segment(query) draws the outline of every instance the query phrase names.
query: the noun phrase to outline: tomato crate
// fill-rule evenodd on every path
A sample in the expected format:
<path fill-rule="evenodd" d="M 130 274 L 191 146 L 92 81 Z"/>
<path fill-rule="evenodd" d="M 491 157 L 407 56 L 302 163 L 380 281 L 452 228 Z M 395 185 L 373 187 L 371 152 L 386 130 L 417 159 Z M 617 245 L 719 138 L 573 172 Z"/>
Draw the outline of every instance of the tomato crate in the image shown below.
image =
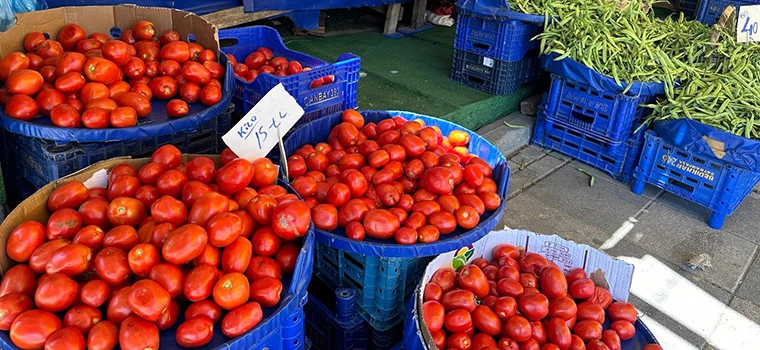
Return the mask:
<path fill-rule="evenodd" d="M 496 18 L 492 16 L 464 10 L 458 6 L 458 14 L 454 44 L 455 48 L 498 60 L 509 62 L 518 61 L 524 58 L 527 52 L 538 47 L 538 41 L 530 40 L 541 31 L 542 25 L 518 20 Z M 537 55 L 534 51 L 532 54 Z"/>
<path fill-rule="evenodd" d="M 328 63 L 312 56 L 288 49 L 275 29 L 264 26 L 252 26 L 218 31 L 223 53 L 232 54 L 240 64 L 245 61 L 246 56 L 261 46 L 269 47 L 275 56 L 282 56 L 290 61 L 295 60 L 312 70 L 284 77 L 279 77 L 269 74 L 261 74 L 253 82 L 247 82 L 236 75 L 232 101 L 236 104 L 236 112 L 243 115 L 248 111 L 270 90 L 279 84 L 283 84 L 285 90 L 293 96 L 303 108 L 305 113 L 296 126 L 321 117 L 357 107 L 357 89 L 360 67 L 360 57 L 349 53 L 342 54 L 335 63 Z M 333 82 L 322 85 L 316 85 L 325 77 L 332 77 Z"/>
<path fill-rule="evenodd" d="M 760 180 L 760 172 L 754 172 L 720 160 L 684 150 L 667 143 L 653 131 L 648 131 L 645 135 L 644 148 L 634 174 L 634 180 L 632 189 L 635 194 L 642 194 L 646 182 L 683 198 L 708 208 L 712 211 L 708 223 L 711 228 L 720 229 L 726 218 L 732 214 Z"/>
<path fill-rule="evenodd" d="M 725 8 L 729 6 L 735 6 L 738 14 L 738 7 L 749 5 L 756 5 L 760 4 L 760 0 L 700 0 L 697 11 L 696 12 L 695 19 L 702 23 L 709 25 L 716 24 Z M 743 22 L 738 24 L 743 25 Z"/>
<path fill-rule="evenodd" d="M 457 82 L 482 91 L 496 95 L 513 95 L 523 84 L 539 79 L 541 74 L 538 60 L 537 51 L 530 51 L 522 59 L 515 61 L 507 61 L 497 60 L 465 50 L 455 48 L 454 53 L 451 74 L 451 79 Z"/>
<path fill-rule="evenodd" d="M 656 95 L 641 95 L 633 96 L 622 92 L 598 90 L 590 86 L 557 74 L 551 74 L 551 88 L 544 96 L 543 106 L 547 119 L 553 119 L 585 131 L 598 138 L 606 140 L 612 143 L 625 141 L 631 136 L 638 120 L 642 120 L 647 115 L 651 113 L 651 109 L 639 107 L 640 104 L 654 102 Z"/>
<path fill-rule="evenodd" d="M 601 170 L 622 183 L 628 184 L 632 182 L 633 173 L 639 159 L 643 145 L 644 130 L 640 130 L 624 142 L 611 142 L 594 136 L 575 126 L 565 124 L 547 117 L 541 110 L 537 117 L 533 136 L 531 142 L 542 147 L 557 151 Z M 609 150 L 613 148 L 617 151 L 613 153 Z"/>
<path fill-rule="evenodd" d="M 410 297 L 419 278 L 430 258 L 387 258 L 355 254 L 333 248 L 317 242 L 315 260 L 315 268 L 316 276 L 330 288 L 335 289 L 340 287 L 353 289 L 356 293 L 358 306 L 357 311 L 375 330 L 386 331 L 401 323 L 403 319 L 404 302 Z"/>
<path fill-rule="evenodd" d="M 23 199 L 48 183 L 73 173 L 97 162 L 119 156 L 148 157 L 159 147 L 168 144 L 176 145 L 183 153 L 206 154 L 218 154 L 226 147 L 221 138 L 231 127 L 231 120 L 234 107 L 230 103 L 223 113 L 184 130 L 176 130 L 172 133 L 135 140 L 85 143 L 69 142 L 59 142 L 3 131 L 3 144 L 6 150 L 1 157 L 7 181 L 13 184 L 10 190 Z"/>

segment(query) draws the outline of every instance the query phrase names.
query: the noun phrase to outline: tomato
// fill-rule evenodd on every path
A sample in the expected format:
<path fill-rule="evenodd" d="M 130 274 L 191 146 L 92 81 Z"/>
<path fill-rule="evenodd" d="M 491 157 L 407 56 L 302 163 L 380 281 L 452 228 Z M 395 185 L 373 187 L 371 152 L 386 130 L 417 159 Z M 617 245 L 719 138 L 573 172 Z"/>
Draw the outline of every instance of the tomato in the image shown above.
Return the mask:
<path fill-rule="evenodd" d="M 28 69 L 20 69 L 10 74 L 6 81 L 5 86 L 12 94 L 20 94 L 32 96 L 41 90 L 44 80 L 42 76 L 39 72 Z"/>
<path fill-rule="evenodd" d="M 260 304 L 254 302 L 250 302 L 231 311 L 223 318 L 221 327 L 224 335 L 228 337 L 233 338 L 241 335 L 256 326 L 261 320 L 263 316 Z"/>
<path fill-rule="evenodd" d="M 435 226 L 439 230 L 441 234 L 448 234 L 452 232 L 456 229 L 457 223 L 457 218 L 453 214 L 446 212 L 439 211 L 431 214 L 428 218 L 428 224 Z"/>
<path fill-rule="evenodd" d="M 97 308 L 104 304 L 110 294 L 110 289 L 107 283 L 101 280 L 93 280 L 82 285 L 79 298 L 86 305 Z"/>
<path fill-rule="evenodd" d="M 159 43 L 163 46 L 164 46 L 172 42 L 173 42 L 181 40 L 181 36 L 180 35 L 177 31 L 171 30 L 167 30 L 161 34 L 158 39 L 159 39 Z"/>
<path fill-rule="evenodd" d="M 129 107 L 133 109 L 136 113 L 137 117 L 141 118 L 147 116 L 150 112 L 152 107 L 149 100 L 142 95 L 134 92 L 125 92 L 113 97 L 120 107 Z"/>
<path fill-rule="evenodd" d="M 135 314 L 149 321 L 156 321 L 168 308 L 170 303 L 171 297 L 169 293 L 157 283 L 148 279 L 137 281 L 131 288 L 128 298 L 129 305 Z"/>
<path fill-rule="evenodd" d="M 109 321 L 102 321 L 94 325 L 95 326 L 89 332 L 87 340 L 87 349 L 96 350 L 108 350 L 116 347 L 118 339 L 118 333 L 119 329 L 117 325 Z"/>
<path fill-rule="evenodd" d="M 132 226 L 126 225 L 119 225 L 110 230 L 105 236 L 103 240 L 103 247 L 116 247 L 125 251 L 130 249 L 140 242 L 136 230 Z"/>
<path fill-rule="evenodd" d="M 277 278 L 265 276 L 258 279 L 252 282 L 250 288 L 250 300 L 258 303 L 263 307 L 273 307 L 279 303 L 283 287 L 281 281 Z"/>
<path fill-rule="evenodd" d="M 150 22 L 145 20 L 141 20 L 136 23 L 132 28 L 132 34 L 136 40 L 150 40 L 152 41 L 156 33 L 154 25 Z"/>
<path fill-rule="evenodd" d="M 106 84 L 107 85 L 116 81 L 119 77 L 119 67 L 113 62 L 105 58 L 93 57 L 88 59 L 84 66 L 83 73 L 89 81 Z"/>
<path fill-rule="evenodd" d="M 141 184 L 139 179 L 133 175 L 115 175 L 109 183 L 108 190 L 108 199 L 112 201 L 119 197 L 134 197 L 137 191 Z"/>
<path fill-rule="evenodd" d="M 474 265 L 467 265 L 460 270 L 457 280 L 460 287 L 472 291 L 478 298 L 482 298 L 488 295 L 489 288 L 488 285 L 488 281 L 481 269 Z"/>
<path fill-rule="evenodd" d="M 584 320 L 577 323 L 574 328 L 573 331 L 574 334 L 579 336 L 585 343 L 593 339 L 601 339 L 602 335 L 603 328 L 601 324 L 595 321 L 591 320 Z"/>
<path fill-rule="evenodd" d="M 46 273 L 50 275 L 57 273 L 62 273 L 67 276 L 72 277 L 78 275 L 86 270 L 92 257 L 92 251 L 89 247 L 79 244 L 70 244 L 60 248 L 53 253 L 48 260 L 46 266 Z"/>
<path fill-rule="evenodd" d="M 86 33 L 79 25 L 75 24 L 65 24 L 58 33 L 56 40 L 61 43 L 64 49 L 70 50 L 74 48 L 78 42 L 86 38 Z"/>
<path fill-rule="evenodd" d="M 167 262 L 179 265 L 186 263 L 196 258 L 203 251 L 208 239 L 206 232 L 201 226 L 193 224 L 187 224 L 171 232 L 167 238 L 162 248 L 162 256 Z"/>
<path fill-rule="evenodd" d="M 530 293 L 524 295 L 519 298 L 519 307 L 525 317 L 530 320 L 535 321 L 541 320 L 549 314 L 549 301 L 545 295 L 538 293 Z"/>
<path fill-rule="evenodd" d="M 508 336 L 519 342 L 525 341 L 531 338 L 532 333 L 532 329 L 530 324 L 527 319 L 521 316 L 511 316 L 507 321 L 505 325 L 505 331 Z"/>
<path fill-rule="evenodd" d="M 426 301 L 434 300 L 436 301 L 440 301 L 442 297 L 442 290 L 440 286 L 438 284 L 430 282 L 425 285 L 424 291 L 424 295 L 423 300 Z"/>
<path fill-rule="evenodd" d="M 35 249 L 29 259 L 29 268 L 36 273 L 44 273 L 46 269 L 46 263 L 50 256 L 58 249 L 66 245 L 70 244 L 70 241 L 65 239 L 55 239 L 44 243 Z M 5 283 L 6 279 L 4 276 L 3 280 Z M 5 288 L 0 288 L 1 291 Z"/>
<path fill-rule="evenodd" d="M 556 317 L 560 318 L 564 320 L 570 320 L 576 317 L 577 309 L 575 302 L 570 297 L 564 296 L 565 297 L 560 297 L 553 300 L 552 301 L 549 307 L 549 317 Z"/>
<path fill-rule="evenodd" d="M 487 306 L 483 305 L 478 305 L 472 313 L 473 324 L 475 328 L 482 332 L 492 336 L 498 335 L 502 330 L 502 322 L 493 310 Z"/>
<path fill-rule="evenodd" d="M 540 280 L 539 280 L 542 292 L 552 299 L 567 295 L 567 282 L 562 271 L 555 267 L 548 267 L 543 270 L 541 274 Z"/>
<path fill-rule="evenodd" d="M 288 63 L 287 68 L 285 68 L 286 72 L 288 75 L 297 74 L 301 72 L 302 72 L 303 68 L 301 64 L 296 61 L 292 61 Z"/>
<path fill-rule="evenodd" d="M 160 53 L 161 60 L 171 60 L 175 61 L 180 64 L 185 62 L 190 59 L 190 54 L 189 47 L 188 43 L 180 41 L 174 41 L 165 45 L 161 48 Z"/>
<path fill-rule="evenodd" d="M 177 342 L 180 346 L 193 348 L 203 346 L 207 344 L 212 340 L 214 333 L 214 322 L 209 318 L 205 316 L 196 316 L 185 320 L 177 329 L 175 336 Z"/>
<path fill-rule="evenodd" d="M 34 308 L 33 300 L 27 295 L 16 293 L 10 293 L 0 297 L 0 330 L 8 331 L 16 318 L 22 313 Z"/>
<path fill-rule="evenodd" d="M 571 334 L 569 329 L 564 320 L 557 318 L 551 318 L 547 321 L 546 326 L 548 338 L 552 343 L 556 344 L 559 348 L 564 349 L 569 348 L 571 341 Z"/>
<path fill-rule="evenodd" d="M 508 278 L 503 278 L 497 282 L 497 290 L 499 295 L 505 296 L 511 296 L 515 298 L 520 298 L 524 293 L 524 288 L 516 281 L 512 279 Z"/>
<path fill-rule="evenodd" d="M 149 84 L 154 96 L 158 99 L 165 100 L 170 99 L 175 96 L 178 90 L 178 85 L 175 79 L 171 77 L 167 76 L 160 76 L 152 79 Z"/>
<path fill-rule="evenodd" d="M 111 286 L 115 286 L 119 285 L 125 281 L 130 277 L 131 271 L 129 267 L 128 258 L 126 253 L 120 249 L 115 247 L 108 247 L 100 251 L 95 257 L 94 262 L 97 274 L 100 278 Z"/>
<path fill-rule="evenodd" d="M 39 310 L 29 310 L 20 314 L 13 322 L 10 329 L 10 339 L 16 346 L 27 349 L 41 349 L 49 337 L 63 327 L 60 319 L 50 312 Z"/>
<path fill-rule="evenodd" d="M 59 238 L 72 239 L 81 228 L 82 221 L 79 213 L 69 208 L 64 208 L 53 213 L 48 220 L 46 227 L 46 236 L 48 240 L 51 240 Z"/>
<path fill-rule="evenodd" d="M 119 345 L 122 350 L 134 350 L 157 349 L 159 348 L 159 331 L 155 324 L 152 323 L 135 316 L 129 316 L 124 320 L 119 329 Z"/>
<path fill-rule="evenodd" d="M 160 255 L 158 249 L 151 244 L 143 243 L 135 246 L 131 249 L 128 255 L 128 262 L 131 269 L 138 277 L 147 277 L 153 268 L 158 264 Z"/>
<path fill-rule="evenodd" d="M 209 71 L 211 75 L 210 75 L 212 79 L 219 79 L 223 78 L 224 74 L 224 67 L 220 64 L 216 62 L 212 61 L 204 61 L 206 62 L 202 62 L 203 66 Z M 206 51 L 211 52 L 210 50 L 204 50 L 204 52 Z"/>
<path fill-rule="evenodd" d="M 282 278 L 282 269 L 278 263 L 278 262 L 271 258 L 259 256 L 254 256 L 251 260 L 247 270 L 246 275 L 250 281 L 254 281 L 263 277 L 273 277 L 279 280 Z"/>
<path fill-rule="evenodd" d="M 624 302 L 613 302 L 607 309 L 608 314 L 609 312 L 610 318 L 614 321 L 623 320 L 631 323 L 635 323 L 637 316 L 637 312 L 635 308 L 631 304 Z"/>
<path fill-rule="evenodd" d="M 109 111 L 99 108 L 92 108 L 87 110 L 82 114 L 81 119 L 82 123 L 85 127 L 93 129 L 100 129 L 108 127 L 110 123 L 110 117 L 111 113 Z"/>
<path fill-rule="evenodd" d="M 345 227 L 346 237 L 356 240 L 362 240 L 365 238 L 366 232 L 363 225 L 358 221 L 351 222 Z M 340 215 L 339 219 L 340 220 Z"/>
<path fill-rule="evenodd" d="M 588 342 L 587 347 L 588 350 L 610 350 L 601 340 L 595 339 Z"/>
<path fill-rule="evenodd" d="M 188 218 L 188 223 L 195 224 L 203 226 L 207 224 L 209 220 L 218 214 L 226 212 L 229 210 L 229 200 L 224 196 L 215 192 L 208 192 L 199 197 L 192 206 Z"/>
<path fill-rule="evenodd" d="M 4 110 L 7 115 L 14 118 L 27 121 L 32 119 L 38 114 L 38 106 L 36 101 L 27 95 L 13 95 L 7 102 L 4 107 Z"/>
<path fill-rule="evenodd" d="M 248 301 L 250 289 L 248 279 L 241 273 L 234 272 L 225 275 L 215 284 L 213 291 L 213 296 L 215 303 L 225 310 L 230 310 L 242 305 Z"/>
<path fill-rule="evenodd" d="M 290 201 L 292 202 L 283 203 L 275 207 L 272 216 L 272 228 L 279 237 L 287 241 L 295 239 L 306 234 L 309 228 L 311 220 L 311 216 L 309 207 L 301 201 Z"/>
<path fill-rule="evenodd" d="M 99 322 L 103 319 L 101 311 L 94 307 L 87 305 L 76 305 L 67 311 L 63 319 L 63 323 L 64 327 L 72 327 L 83 334 L 88 334 L 95 324 Z"/>
<path fill-rule="evenodd" d="M 242 231 L 243 225 L 242 219 L 237 215 L 230 213 L 220 213 L 211 219 L 206 226 L 206 230 L 209 238 L 209 243 L 217 247 L 224 247 L 229 245 L 239 237 Z"/>
<path fill-rule="evenodd" d="M 191 301 L 196 302 L 206 299 L 211 296 L 215 285 L 220 276 L 218 270 L 212 266 L 203 264 L 196 267 L 189 272 L 184 280 L 183 291 L 186 298 Z"/>
<path fill-rule="evenodd" d="M 367 235 L 377 239 L 387 239 L 393 237 L 393 235 L 400 227 L 400 222 L 397 216 L 388 210 L 380 209 L 374 209 L 367 212 L 363 222 Z"/>
<path fill-rule="evenodd" d="M 43 89 L 37 96 L 34 101 L 37 103 L 38 110 L 40 114 L 45 116 L 49 116 L 52 109 L 61 104 L 64 103 L 65 99 L 63 94 L 57 90 L 53 89 Z"/>
<path fill-rule="evenodd" d="M 453 269 L 449 268 L 439 268 L 431 277 L 430 282 L 436 283 L 441 287 L 443 292 L 445 293 L 452 289 L 456 282 L 457 277 L 456 273 Z"/>
<path fill-rule="evenodd" d="M 35 47 L 35 53 L 44 59 L 59 57 L 63 55 L 64 51 L 63 46 L 57 41 L 48 39 L 38 43 Z"/>
<path fill-rule="evenodd" d="M 506 320 L 515 315 L 517 310 L 517 303 L 514 298 L 508 296 L 504 296 L 497 299 L 493 306 L 494 310 L 499 318 L 503 320 Z"/>
<path fill-rule="evenodd" d="M 185 278 L 181 270 L 177 267 L 173 265 L 165 263 L 159 263 L 152 268 L 149 274 L 149 278 L 157 283 L 172 296 L 170 298 L 175 298 L 182 293 Z"/>
<path fill-rule="evenodd" d="M 251 260 L 252 252 L 252 245 L 250 241 L 243 237 L 237 237 L 222 251 L 221 260 L 222 271 L 226 273 L 235 272 L 245 272 Z"/>
<path fill-rule="evenodd" d="M 59 60 L 56 69 L 56 74 L 58 77 L 62 77 L 68 73 L 77 73 L 80 77 L 83 70 L 83 68 L 87 60 L 86 56 L 81 53 L 75 52 L 66 52 Z M 64 92 L 72 92 L 78 90 L 78 88 L 67 91 L 61 90 Z M 81 79 L 84 80 L 84 77 Z"/>
<path fill-rule="evenodd" d="M 463 309 L 469 312 L 473 312 L 477 305 L 477 300 L 475 296 L 471 291 L 462 289 L 455 289 L 444 293 L 441 299 L 441 303 L 448 312 L 455 309 Z"/>
<path fill-rule="evenodd" d="M 256 70 L 260 68 L 265 65 L 267 60 L 263 53 L 257 52 L 252 52 L 244 60 L 245 64 L 249 69 Z"/>
<path fill-rule="evenodd" d="M 24 222 L 15 228 L 9 235 L 6 245 L 6 250 L 8 257 L 18 262 L 25 262 L 29 260 L 35 250 L 45 242 L 45 228 L 37 221 L 30 220 Z M 61 192 L 56 189 L 51 196 L 56 195 L 54 203 L 56 207 L 69 204 L 74 200 L 78 201 L 75 194 L 75 189 L 70 184 L 69 189 L 65 189 Z"/>
<path fill-rule="evenodd" d="M 182 66 L 181 72 L 182 76 L 189 81 L 193 82 L 202 86 L 207 84 L 211 79 L 211 74 L 209 70 L 200 63 L 191 61 Z"/>
<path fill-rule="evenodd" d="M 401 227 L 395 232 L 394 236 L 397 243 L 402 244 L 413 244 L 417 243 L 418 238 L 418 234 L 416 230 L 406 227 Z"/>
<path fill-rule="evenodd" d="M 101 50 L 104 43 L 98 39 L 94 38 L 88 38 L 78 42 L 75 48 L 76 52 L 84 54 L 92 50 Z"/>
<path fill-rule="evenodd" d="M 35 272 L 40 270 L 39 266 L 33 267 L 24 264 L 20 264 L 12 267 L 4 274 L 0 283 L 0 296 L 2 296 L 13 293 L 23 294 L 29 296 L 33 295 L 37 286 L 37 279 Z M 51 248 L 46 255 L 49 255 L 55 252 L 59 247 L 62 247 L 69 243 L 65 242 L 63 244 L 51 245 L 47 245 Z M 45 272 L 46 260 L 42 262 L 41 273 Z"/>
<path fill-rule="evenodd" d="M 238 192 L 247 186 L 253 177 L 254 173 L 254 169 L 251 163 L 246 160 L 241 158 L 237 158 L 224 165 L 224 166 L 217 171 L 215 176 L 216 182 L 222 192 L 232 194 Z"/>
<path fill-rule="evenodd" d="M 24 49 L 28 52 L 34 51 L 36 46 L 42 42 L 46 40 L 46 38 L 43 33 L 39 32 L 30 32 L 25 36 L 24 43 Z"/>
<path fill-rule="evenodd" d="M 189 107 L 185 101 L 178 99 L 172 99 L 167 105 L 167 113 L 170 117 L 177 118 L 182 117 L 187 115 L 189 111 Z"/>
<path fill-rule="evenodd" d="M 252 164 L 254 168 L 254 175 L 249 184 L 252 188 L 258 189 L 264 186 L 273 184 L 276 180 L 278 175 L 277 169 L 270 159 L 264 158 L 260 158 L 253 161 Z"/>
<path fill-rule="evenodd" d="M 55 273 L 48 276 L 40 282 L 35 293 L 34 298 L 37 308 L 47 311 L 56 312 L 63 311 L 69 307 L 76 301 L 78 294 L 78 284 L 69 277 L 61 273 Z"/>
<path fill-rule="evenodd" d="M 445 315 L 444 322 L 444 327 L 447 331 L 452 332 L 464 332 L 468 330 L 472 325 L 472 319 L 470 313 L 465 310 L 461 309 L 456 309 L 449 312 Z"/>
<path fill-rule="evenodd" d="M 138 115 L 135 109 L 131 107 L 118 107 L 112 111 L 109 117 L 109 121 L 112 126 L 117 128 L 130 127 L 137 125 L 137 121 Z"/>

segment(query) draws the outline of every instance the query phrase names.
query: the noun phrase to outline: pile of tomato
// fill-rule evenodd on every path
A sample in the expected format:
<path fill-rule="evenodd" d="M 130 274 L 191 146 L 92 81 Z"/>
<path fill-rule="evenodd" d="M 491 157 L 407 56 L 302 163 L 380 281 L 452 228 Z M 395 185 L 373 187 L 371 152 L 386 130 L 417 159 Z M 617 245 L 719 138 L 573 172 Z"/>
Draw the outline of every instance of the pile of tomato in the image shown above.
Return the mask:
<path fill-rule="evenodd" d="M 299 61 L 295 60 L 290 61 L 285 57 L 280 56 L 274 57 L 272 50 L 266 47 L 259 47 L 255 51 L 248 54 L 243 62 L 237 62 L 236 58 L 231 54 L 226 54 L 232 64 L 235 75 L 248 82 L 253 82 L 259 74 L 271 74 L 277 77 L 283 77 L 300 73 L 311 71 L 311 67 L 303 67 Z M 313 80 L 310 86 L 312 89 L 333 83 L 335 76 L 329 75 Z"/>
<path fill-rule="evenodd" d="M 553 263 L 538 254 L 521 252 L 512 245 L 505 244 L 494 247 L 492 262 L 480 257 L 457 271 L 450 268 L 438 269 L 425 286 L 422 309 L 422 317 L 438 349 L 482 350 L 486 349 L 517 350 L 621 350 L 621 342 L 634 337 L 637 311 L 631 304 L 624 302 L 614 302 L 608 290 L 596 285 L 586 274 L 582 268 L 574 268 L 566 275 Z M 642 350 L 662 350 L 658 344 L 648 344 Z M 607 330 L 603 325 L 607 317 L 613 321 Z"/>
<path fill-rule="evenodd" d="M 55 189 L 46 203 L 52 213 L 47 222 L 25 221 L 10 234 L 6 245 L 8 257 L 17 263 L 4 274 L 0 283 L 0 330 L 9 331 L 12 342 L 20 348 L 71 349 L 112 349 L 119 345 L 122 350 L 159 349 L 159 331 L 172 327 L 184 311 L 184 320 L 176 330 L 176 342 L 183 347 L 200 347 L 210 342 L 218 321 L 225 336 L 234 338 L 255 327 L 262 320 L 262 308 L 275 307 L 279 302 L 283 288 L 282 275 L 293 273 L 299 252 L 299 238 L 306 234 L 310 224 L 309 206 L 275 183 L 278 170 L 268 159 L 259 159 L 252 162 L 242 159 L 222 158 L 222 166 L 217 169 L 213 160 L 206 157 L 197 157 L 183 164 L 178 148 L 170 145 L 159 148 L 151 157 L 151 162 L 138 169 L 124 163 L 111 169 L 107 188 L 87 188 L 80 181 L 70 181 Z"/>
<path fill-rule="evenodd" d="M 362 241 L 366 236 L 381 240 L 393 239 L 400 244 L 431 243 L 459 228 L 468 230 L 476 226 L 485 212 L 496 210 L 501 204 L 491 166 L 484 160 L 468 153 L 469 133 L 457 130 L 444 137 L 436 126 L 426 126 L 422 120 L 409 121 L 399 116 L 365 124 L 363 116 L 355 110 L 345 110 L 342 116 L 342 122 L 330 131 L 327 142 L 303 146 L 287 159 L 288 174 L 295 189 L 311 208 L 315 227 L 327 231 L 333 231 L 339 226 L 345 229 L 346 237 Z"/>
<path fill-rule="evenodd" d="M 50 117 L 52 123 L 58 127 L 75 128 L 83 127 L 97 129 L 111 127 L 119 128 L 136 126 L 139 118 L 146 117 L 151 111 L 151 99 L 169 100 L 165 112 L 172 118 L 184 117 L 189 111 L 188 105 L 199 101 L 206 106 L 214 105 L 222 99 L 222 85 L 220 81 L 224 75 L 224 67 L 218 63 L 214 50 L 204 49 L 201 45 L 182 41 L 179 32 L 169 30 L 157 36 L 152 22 L 139 21 L 130 29 L 125 30 L 117 41 L 102 33 L 92 33 L 89 38 L 78 24 L 68 24 L 62 27 L 55 40 L 46 38 L 41 32 L 30 32 L 24 39 L 25 52 L 12 52 L 0 60 L 0 80 L 5 84 L 0 90 L 0 104 L 8 116 L 27 121 L 39 115 Z"/>

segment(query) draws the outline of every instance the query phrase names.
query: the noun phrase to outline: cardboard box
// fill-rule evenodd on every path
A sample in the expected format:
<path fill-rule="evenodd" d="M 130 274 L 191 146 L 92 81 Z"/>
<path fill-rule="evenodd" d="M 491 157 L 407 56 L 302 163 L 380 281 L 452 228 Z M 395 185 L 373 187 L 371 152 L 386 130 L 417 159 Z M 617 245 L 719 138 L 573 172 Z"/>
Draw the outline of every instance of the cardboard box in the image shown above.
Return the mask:
<path fill-rule="evenodd" d="M 51 193 L 62 184 L 74 180 L 82 181 L 87 188 L 98 187 L 107 187 L 108 174 L 111 169 L 120 164 L 126 163 L 137 169 L 150 162 L 149 158 L 132 159 L 128 157 L 118 157 L 99 162 L 68 176 L 62 178 L 43 187 L 19 204 L 0 225 L 0 277 L 15 263 L 8 258 L 6 251 L 6 242 L 11 232 L 20 224 L 29 220 L 35 220 L 44 224 L 52 214 L 47 206 L 47 200 Z M 220 166 L 220 155 L 203 155 L 213 160 Z M 182 161 L 186 162 L 201 155 L 182 155 Z"/>
<path fill-rule="evenodd" d="M 480 257 L 491 260 L 493 247 L 500 244 L 511 244 L 525 251 L 538 253 L 555 263 L 565 272 L 577 267 L 582 267 L 597 285 L 606 283 L 614 299 L 624 301 L 628 298 L 634 270 L 634 266 L 621 260 L 615 259 L 608 255 L 589 246 L 566 240 L 556 235 L 542 235 L 522 230 L 493 231 L 480 240 L 472 244 L 454 251 L 440 255 L 430 262 L 420 283 L 417 288 L 414 314 L 418 324 L 417 329 L 424 349 L 436 349 L 427 327 L 422 327 L 422 321 L 416 316 L 421 315 L 421 307 L 423 303 L 424 287 L 436 271 L 442 267 L 451 267 L 456 269 Z"/>
<path fill-rule="evenodd" d="M 17 23 L 7 31 L 0 35 L 0 58 L 16 51 L 24 51 L 23 42 L 26 35 L 30 32 L 38 31 L 47 34 L 52 38 L 56 37 L 60 29 L 65 25 L 71 23 L 76 23 L 84 29 L 88 36 L 96 31 L 113 36 L 120 36 L 121 30 L 131 29 L 137 21 L 148 20 L 154 24 L 157 36 L 167 30 L 172 29 L 180 33 L 183 40 L 187 40 L 192 33 L 196 43 L 214 51 L 219 56 L 218 30 L 214 24 L 192 13 L 175 9 L 151 7 L 144 7 L 128 4 L 115 6 L 87 6 L 65 7 L 33 12 L 16 14 Z"/>

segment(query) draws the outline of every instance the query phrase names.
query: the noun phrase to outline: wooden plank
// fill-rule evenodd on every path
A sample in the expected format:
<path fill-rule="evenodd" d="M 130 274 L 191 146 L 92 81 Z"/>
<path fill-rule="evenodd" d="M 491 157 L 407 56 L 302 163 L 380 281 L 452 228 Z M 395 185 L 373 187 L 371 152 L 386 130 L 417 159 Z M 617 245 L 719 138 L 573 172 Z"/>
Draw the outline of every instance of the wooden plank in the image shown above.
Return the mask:
<path fill-rule="evenodd" d="M 220 29 L 234 26 L 255 21 L 262 19 L 276 16 L 284 13 L 287 11 L 263 11 L 259 12 L 245 13 L 242 6 L 232 8 L 210 13 L 200 16 L 214 24 Z"/>
<path fill-rule="evenodd" d="M 386 15 L 386 20 L 384 28 L 384 34 L 395 34 L 400 16 L 401 4 L 392 4 L 388 5 L 388 9 Z"/>
<path fill-rule="evenodd" d="M 426 14 L 427 0 L 414 0 L 414 6 L 412 12 L 412 16 L 411 27 L 415 29 L 422 27 L 426 23 L 425 16 Z"/>

